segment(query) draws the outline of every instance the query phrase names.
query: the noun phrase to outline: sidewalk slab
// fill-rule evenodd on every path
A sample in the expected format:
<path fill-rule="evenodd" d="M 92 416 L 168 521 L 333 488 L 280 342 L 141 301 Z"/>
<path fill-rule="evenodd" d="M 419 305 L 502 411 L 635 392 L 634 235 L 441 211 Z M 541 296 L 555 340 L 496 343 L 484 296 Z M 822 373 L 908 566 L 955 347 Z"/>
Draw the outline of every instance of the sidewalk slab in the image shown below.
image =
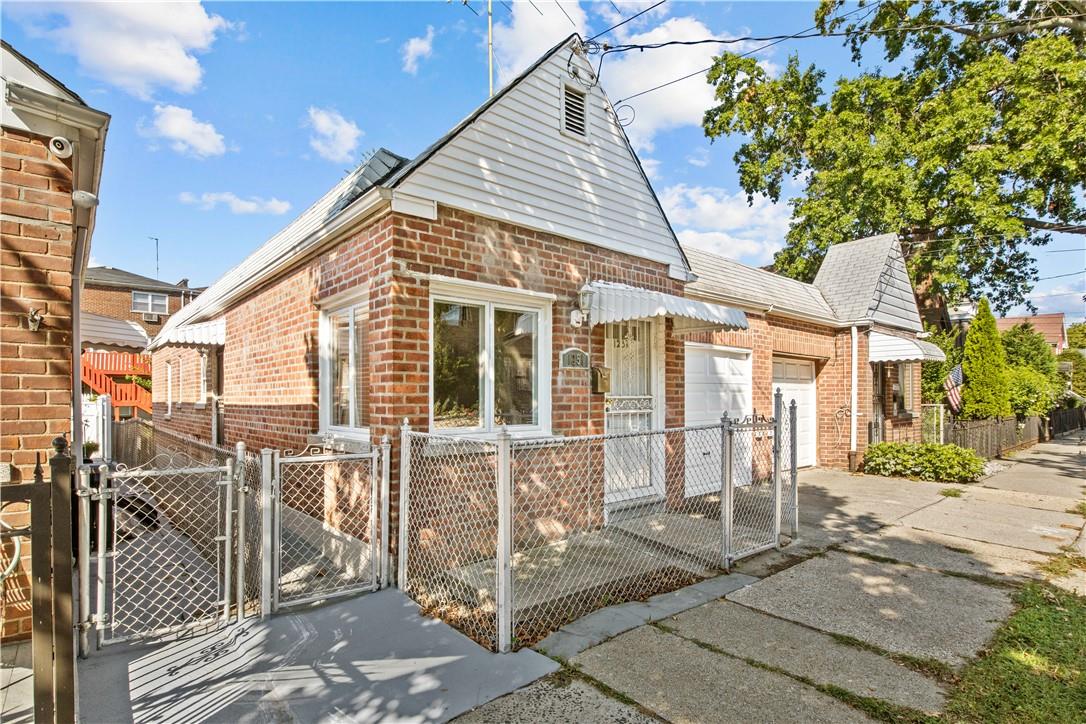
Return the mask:
<path fill-rule="evenodd" d="M 972 540 L 1046 553 L 1058 553 L 1062 547 L 1073 543 L 1082 529 L 1085 519 L 1077 515 L 963 498 L 946 498 L 939 503 L 917 511 L 901 519 L 902 524 L 910 527 Z"/>
<path fill-rule="evenodd" d="M 670 721 L 681 722 L 719 721 L 802 722 L 844 723 L 869 721 L 864 715 L 845 704 L 781 674 L 754 667 L 734 658 L 713 652 L 694 643 L 647 625 L 624 634 L 575 657 L 572 663 L 586 673 Z"/>
<path fill-rule="evenodd" d="M 34 717 L 32 655 L 31 641 L 6 642 L 0 649 L 0 720 L 6 724 L 32 724 Z"/>
<path fill-rule="evenodd" d="M 830 633 L 847 635 L 889 651 L 925 658 L 933 658 L 955 666 L 962 664 L 985 645 L 1000 623 L 1014 611 L 1009 590 L 902 564 L 883 563 L 843 553 L 832 552 L 800 564 L 729 595 L 728 600 Z"/>
<path fill-rule="evenodd" d="M 1082 444 L 1078 433 L 1072 436 L 1042 443 L 1013 455 L 1014 464 L 982 482 L 986 487 L 1044 495 L 1060 496 L 1081 499 L 1086 493 L 1086 445 Z"/>
<path fill-rule="evenodd" d="M 987 487 L 982 483 L 978 485 L 962 486 L 964 499 L 975 500 L 981 502 L 992 502 L 1063 513 L 1077 504 L 1081 498 L 1042 494 Z"/>
<path fill-rule="evenodd" d="M 421 616 L 416 605 L 397 590 L 390 589 L 295 613 L 282 613 L 269 619 L 230 626 L 215 633 L 157 645 L 110 647 L 79 663 L 80 719 L 85 722 L 125 722 L 354 721 L 441 722 L 510 692 L 558 669 L 558 664 L 530 649 L 504 655 L 490 653 L 442 622 Z"/>
<path fill-rule="evenodd" d="M 545 722 L 549 724 L 654 724 L 657 720 L 644 714 L 634 707 L 607 696 L 592 686 L 578 679 L 562 684 L 548 677 L 506 696 L 491 702 L 456 719 L 457 724 L 507 724 L 511 722 Z"/>
<path fill-rule="evenodd" d="M 842 550 L 880 556 L 934 569 L 958 573 L 1019 580 L 1044 578 L 1036 567 L 1048 561 L 1048 556 L 1033 551 L 977 541 L 897 525 L 885 528 L 873 534 L 858 537 L 841 545 Z"/>
<path fill-rule="evenodd" d="M 879 698 L 895 704 L 933 713 L 942 711 L 945 693 L 937 683 L 876 653 L 840 643 L 828 635 L 725 601 L 716 601 L 682 614 L 668 621 L 666 625 L 680 635 L 712 646 L 740 658 L 757 661 L 822 684 L 834 685 L 861 696 Z"/>

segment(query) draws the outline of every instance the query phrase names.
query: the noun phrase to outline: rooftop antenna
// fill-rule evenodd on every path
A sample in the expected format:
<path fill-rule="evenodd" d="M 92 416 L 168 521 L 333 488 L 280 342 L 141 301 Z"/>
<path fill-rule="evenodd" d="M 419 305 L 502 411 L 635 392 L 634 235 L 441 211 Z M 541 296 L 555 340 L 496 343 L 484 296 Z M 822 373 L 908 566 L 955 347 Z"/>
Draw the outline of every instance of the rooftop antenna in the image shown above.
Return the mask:
<path fill-rule="evenodd" d="M 156 236 L 148 236 L 147 238 L 155 242 L 155 261 L 156 269 L 155 278 L 158 279 L 160 278 L 159 271 L 159 245 L 160 239 Z"/>
<path fill-rule="evenodd" d="M 494 93 L 493 54 L 493 36 L 492 17 L 493 13 L 492 8 L 492 0 L 487 0 L 488 41 L 488 70 L 489 92 L 489 97 L 493 97 Z"/>

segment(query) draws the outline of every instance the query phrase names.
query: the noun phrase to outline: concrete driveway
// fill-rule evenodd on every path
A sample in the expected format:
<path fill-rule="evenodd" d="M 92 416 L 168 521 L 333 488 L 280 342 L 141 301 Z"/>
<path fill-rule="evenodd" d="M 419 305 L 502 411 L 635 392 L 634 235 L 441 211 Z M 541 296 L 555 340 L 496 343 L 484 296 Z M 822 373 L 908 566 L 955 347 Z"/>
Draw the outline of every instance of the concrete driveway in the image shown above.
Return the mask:
<path fill-rule="evenodd" d="M 465 715 L 463 721 L 735 721 L 866 721 L 866 712 L 886 706 L 934 714 L 942 710 L 948 676 L 976 655 L 1012 611 L 1014 586 L 1042 576 L 1037 567 L 1069 545 L 1086 552 L 1081 503 L 1086 479 L 1086 445 L 1078 436 L 1042 444 L 1019 454 L 1007 469 L 973 486 L 933 484 L 811 469 L 801 474 L 801 539 L 789 547 L 742 562 L 739 569 L 721 597 L 641 625 L 618 607 L 593 613 L 594 636 L 560 636 L 541 643 L 560 650 L 564 670 Z M 1053 582 L 1073 589 L 1083 582 L 1066 579 Z"/>

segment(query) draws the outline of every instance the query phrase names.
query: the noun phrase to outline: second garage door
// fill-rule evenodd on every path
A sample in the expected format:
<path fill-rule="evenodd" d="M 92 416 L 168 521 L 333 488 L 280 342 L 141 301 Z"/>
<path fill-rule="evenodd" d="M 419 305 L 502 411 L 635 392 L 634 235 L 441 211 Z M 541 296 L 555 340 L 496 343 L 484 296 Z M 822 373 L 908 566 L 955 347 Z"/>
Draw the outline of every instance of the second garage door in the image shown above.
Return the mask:
<path fill-rule="evenodd" d="M 732 418 L 741 418 L 751 413 L 752 399 L 750 352 L 705 344 L 687 343 L 685 349 L 685 420 L 687 426 L 717 425 L 725 412 Z M 720 491 L 721 471 L 720 441 L 714 432 L 690 432 L 686 446 L 686 495 L 691 496 Z M 740 484 L 749 479 L 749 466 L 737 460 L 736 469 Z"/>
<path fill-rule="evenodd" d="M 793 398 L 797 404 L 797 464 L 801 467 L 816 465 L 817 459 L 817 421 L 815 375 L 814 363 L 809 361 L 777 358 L 773 364 L 773 387 L 782 391 L 786 409 Z"/>

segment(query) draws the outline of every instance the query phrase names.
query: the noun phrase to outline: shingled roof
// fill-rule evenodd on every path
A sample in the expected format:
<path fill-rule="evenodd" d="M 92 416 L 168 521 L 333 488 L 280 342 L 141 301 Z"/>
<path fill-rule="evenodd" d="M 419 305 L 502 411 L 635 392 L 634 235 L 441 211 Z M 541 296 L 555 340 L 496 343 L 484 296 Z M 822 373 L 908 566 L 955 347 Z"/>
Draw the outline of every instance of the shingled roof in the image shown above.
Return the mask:
<path fill-rule="evenodd" d="M 180 285 L 151 278 L 109 266 L 87 267 L 84 276 L 85 283 L 89 285 L 115 287 L 121 288 L 170 293 L 200 291 L 184 285 Z"/>

